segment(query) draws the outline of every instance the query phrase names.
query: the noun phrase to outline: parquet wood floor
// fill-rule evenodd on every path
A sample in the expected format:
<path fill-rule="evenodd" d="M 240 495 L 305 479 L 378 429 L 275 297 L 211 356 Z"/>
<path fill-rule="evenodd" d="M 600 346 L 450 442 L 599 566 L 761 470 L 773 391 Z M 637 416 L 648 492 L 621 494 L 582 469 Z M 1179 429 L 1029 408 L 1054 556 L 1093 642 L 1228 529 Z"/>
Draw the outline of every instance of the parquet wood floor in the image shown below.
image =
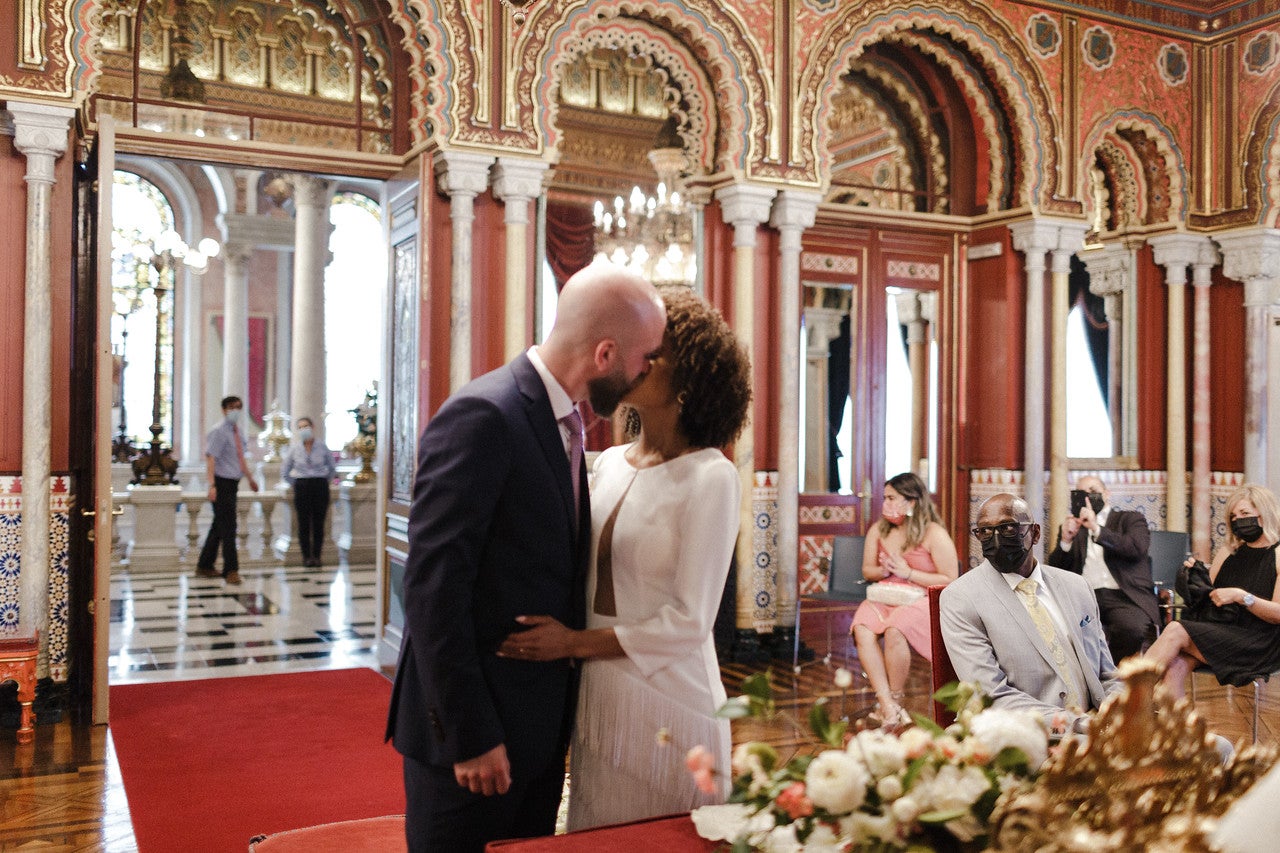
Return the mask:
<path fill-rule="evenodd" d="M 37 725 L 35 744 L 19 748 L 12 730 L 0 730 L 0 851 L 99 851 L 121 853 L 135 849 L 127 802 L 107 729 L 64 722 L 53 725 Z M 751 721 L 734 721 L 734 743 L 760 739 L 771 743 L 786 755 L 809 744 L 805 715 L 814 698 L 827 695 L 834 714 L 842 711 L 856 721 L 875 704 L 846 636 L 848 615 L 833 625 L 833 654 L 829 664 L 821 659 L 826 651 L 825 623 L 805 618 L 803 638 L 820 656 L 794 673 L 790 661 L 776 661 L 772 666 L 777 703 L 793 718 L 766 725 Z M 1234 742 L 1249 737 L 1253 700 L 1253 688 L 1223 688 L 1209 675 L 1198 675 L 1197 680 L 1197 708 L 1208 717 L 1211 728 Z M 1264 686 L 1258 738 L 1265 743 L 1280 743 L 1280 679 Z M 929 674 L 923 661 L 915 661 L 908 682 L 907 705 L 910 710 L 929 713 Z M 720 667 L 729 695 L 737 695 L 742 679 L 764 667 L 727 663 Z M 835 666 L 844 664 L 854 673 L 854 685 L 843 693 L 832 682 Z"/>

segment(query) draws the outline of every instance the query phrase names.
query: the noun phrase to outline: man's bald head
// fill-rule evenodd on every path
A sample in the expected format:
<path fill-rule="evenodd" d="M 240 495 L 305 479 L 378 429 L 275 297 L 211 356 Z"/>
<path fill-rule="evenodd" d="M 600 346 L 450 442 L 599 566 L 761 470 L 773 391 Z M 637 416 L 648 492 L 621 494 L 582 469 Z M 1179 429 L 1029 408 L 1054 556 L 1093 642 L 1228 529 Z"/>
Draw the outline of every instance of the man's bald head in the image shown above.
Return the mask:
<path fill-rule="evenodd" d="M 1001 493 L 991 497 L 982 504 L 979 509 L 976 523 L 980 526 L 993 526 L 1008 521 L 1028 522 L 1032 521 L 1027 503 L 1024 499 L 1007 493 Z"/>
<path fill-rule="evenodd" d="M 570 278 L 560 292 L 554 328 L 539 351 L 548 367 L 575 400 L 585 396 L 588 382 L 610 377 L 623 393 L 648 372 L 648 357 L 660 349 L 666 324 L 666 311 L 655 287 L 642 277 L 614 264 L 596 261 Z"/>

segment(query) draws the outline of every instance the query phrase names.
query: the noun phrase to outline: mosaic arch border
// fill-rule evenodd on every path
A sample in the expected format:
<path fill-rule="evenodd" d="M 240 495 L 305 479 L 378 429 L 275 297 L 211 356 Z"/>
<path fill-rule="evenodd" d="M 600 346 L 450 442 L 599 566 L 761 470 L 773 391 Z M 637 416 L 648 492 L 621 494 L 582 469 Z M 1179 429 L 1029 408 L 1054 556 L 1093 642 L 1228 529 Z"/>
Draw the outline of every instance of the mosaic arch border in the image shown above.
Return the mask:
<path fill-rule="evenodd" d="M 560 132 L 557 126 L 558 104 L 555 93 L 562 80 L 565 67 L 583 54 L 597 47 L 641 47 L 654 54 L 656 69 L 666 73 L 665 100 L 681 127 L 679 134 L 697 172 L 708 174 L 715 171 L 718 118 L 715 95 L 705 71 L 685 46 L 666 32 L 646 21 L 619 18 L 585 30 L 556 54 L 550 71 L 538 86 L 538 102 L 549 105 L 542 113 L 544 139 L 548 150 L 558 149 Z M 687 101 L 688 109 L 680 109 L 678 105 L 681 96 Z"/>
<path fill-rule="evenodd" d="M 1117 212 L 1116 222 L 1120 229 L 1134 227 L 1143 223 L 1146 213 L 1146 199 L 1148 195 L 1145 184 L 1145 175 L 1133 147 L 1113 134 L 1108 134 L 1101 139 L 1094 151 L 1096 157 L 1103 160 L 1112 174 L 1113 186 L 1125 188 L 1117 197 L 1112 197 L 1109 209 Z M 1096 207 L 1091 194 L 1085 200 L 1086 220 L 1092 222 Z"/>
<path fill-rule="evenodd" d="M 668 34 L 665 46 L 673 52 L 676 44 L 691 57 L 711 87 L 706 102 L 715 108 L 715 121 L 724 144 L 713 156 L 714 169 L 753 174 L 767 149 L 768 119 L 765 97 L 775 89 L 757 43 L 745 32 L 742 22 L 720 3 L 711 2 L 656 2 L 652 0 L 627 0 L 597 5 L 584 0 L 548 0 L 531 13 L 522 30 L 514 50 L 520 61 L 513 89 L 518 101 L 521 138 L 526 147 L 539 151 L 557 144 L 553 105 L 549 110 L 534 110 L 534 92 L 545 95 L 549 88 L 558 84 L 562 66 L 575 54 L 576 46 L 594 30 L 612 25 L 641 24 Z"/>
<path fill-rule="evenodd" d="M 1246 204 L 1256 215 L 1256 224 L 1276 229 L 1280 223 L 1280 101 L 1280 82 L 1268 93 L 1265 103 L 1252 126 L 1252 131 L 1245 158 L 1246 162 L 1261 162 L 1261 169 L 1245 169 Z"/>
<path fill-rule="evenodd" d="M 824 141 L 839 73 L 870 45 L 885 40 L 888 34 L 903 30 L 934 30 L 969 50 L 993 77 L 1024 143 L 1021 157 L 1025 167 L 1020 186 L 1014 188 L 1013 207 L 1025 203 L 1052 211 L 1077 212 L 1076 203 L 1055 198 L 1055 182 L 1059 167 L 1058 126 L 1039 66 L 1028 56 L 1022 37 L 981 7 L 946 4 L 932 9 L 916 6 L 901 10 L 893 0 L 874 0 L 849 11 L 825 27 L 814 40 L 821 46 L 810 59 L 800 80 L 795 115 L 814 117 L 799 127 L 801 149 L 811 161 L 807 168 L 829 175 L 830 155 Z"/>
<path fill-rule="evenodd" d="M 986 202 L 988 210 L 996 210 L 1005 190 L 1004 176 L 1008 158 L 996 128 L 996 115 L 1000 105 L 991 99 L 991 92 L 979 84 L 970 68 L 965 65 L 952 42 L 944 45 L 923 36 L 918 31 L 910 30 L 888 34 L 883 38 L 886 42 L 904 44 L 934 58 L 942 67 L 951 72 L 953 80 L 970 98 L 981 123 L 979 131 L 987 141 L 990 159 L 990 175 Z"/>
<path fill-rule="evenodd" d="M 1084 199 L 1086 210 L 1090 208 L 1088 185 L 1089 162 L 1105 139 L 1112 137 L 1119 139 L 1118 131 L 1135 130 L 1155 141 L 1156 149 L 1163 158 L 1165 175 L 1169 182 L 1169 208 L 1166 222 L 1184 222 L 1188 212 L 1187 173 L 1186 164 L 1170 130 L 1158 117 L 1141 110 L 1126 110 L 1112 113 L 1095 123 L 1085 137 L 1081 148 L 1082 158 L 1077 171 L 1079 176 L 1075 190 L 1079 198 Z M 1144 216 L 1148 205 L 1146 180 L 1143 180 L 1143 193 L 1138 199 L 1138 213 Z"/>

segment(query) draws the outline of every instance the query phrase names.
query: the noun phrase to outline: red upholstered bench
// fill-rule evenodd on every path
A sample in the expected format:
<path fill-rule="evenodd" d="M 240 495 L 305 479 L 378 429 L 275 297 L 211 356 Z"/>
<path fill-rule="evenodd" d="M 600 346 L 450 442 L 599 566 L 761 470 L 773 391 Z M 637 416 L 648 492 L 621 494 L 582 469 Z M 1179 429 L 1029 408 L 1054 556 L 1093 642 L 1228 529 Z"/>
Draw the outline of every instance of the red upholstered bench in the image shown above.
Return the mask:
<path fill-rule="evenodd" d="M 945 646 L 940 626 L 940 596 L 945 586 L 941 585 L 929 586 L 927 591 L 929 607 L 931 651 L 932 655 L 931 670 L 931 691 L 935 692 L 941 687 L 958 679 Z M 955 721 L 955 715 L 934 699 L 932 703 L 934 722 L 945 727 Z"/>
<path fill-rule="evenodd" d="M 17 734 L 17 743 L 28 744 L 34 740 L 34 715 L 32 707 L 35 696 L 36 682 L 36 667 L 39 648 L 38 632 L 33 638 L 0 639 L 0 682 L 15 681 L 18 687 L 17 697 L 21 707 L 21 722 Z"/>

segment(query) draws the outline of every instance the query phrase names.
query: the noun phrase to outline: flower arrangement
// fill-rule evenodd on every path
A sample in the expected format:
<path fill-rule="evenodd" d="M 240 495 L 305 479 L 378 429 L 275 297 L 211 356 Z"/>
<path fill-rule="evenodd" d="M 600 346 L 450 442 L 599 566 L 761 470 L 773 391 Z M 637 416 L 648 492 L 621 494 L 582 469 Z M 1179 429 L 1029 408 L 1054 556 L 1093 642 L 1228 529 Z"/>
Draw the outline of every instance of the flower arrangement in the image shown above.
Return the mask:
<path fill-rule="evenodd" d="M 934 696 L 956 714 L 956 723 L 944 729 L 922 716 L 914 716 L 915 725 L 895 735 L 882 729 L 849 733 L 847 721 L 831 721 L 825 697 L 818 699 L 807 718 L 818 745 L 783 762 L 774 747 L 756 741 L 738 746 L 733 755 L 733 791 L 728 804 L 695 809 L 692 817 L 701 837 L 730 842 L 732 853 L 763 851 L 770 853 L 933 850 L 935 840 L 950 838 L 952 844 L 980 844 L 1000 795 L 1029 788 L 1048 755 L 1048 735 L 1039 714 L 994 709 L 973 684 L 958 683 L 943 688 Z M 723 717 L 779 717 L 768 672 L 744 680 L 742 696 L 732 699 L 719 711 Z M 705 777 L 710 771 L 703 758 L 690 755 L 689 768 Z M 836 686 L 849 682 L 847 672 L 837 671 Z"/>

